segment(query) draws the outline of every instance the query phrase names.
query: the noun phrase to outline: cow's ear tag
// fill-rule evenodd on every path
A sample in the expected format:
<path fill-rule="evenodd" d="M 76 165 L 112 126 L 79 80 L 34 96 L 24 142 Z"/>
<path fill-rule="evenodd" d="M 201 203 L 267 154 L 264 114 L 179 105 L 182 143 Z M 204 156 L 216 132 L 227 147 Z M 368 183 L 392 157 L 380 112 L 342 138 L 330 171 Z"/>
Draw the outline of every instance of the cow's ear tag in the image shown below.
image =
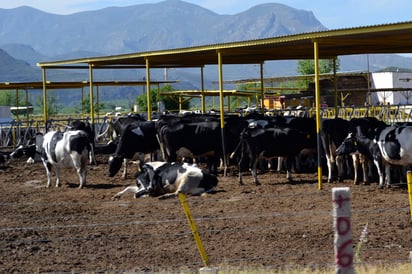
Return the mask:
<path fill-rule="evenodd" d="M 356 146 L 357 146 L 357 144 L 356 140 L 352 143 Z"/>
<path fill-rule="evenodd" d="M 310 139 L 311 135 L 310 137 L 310 134 L 307 134 L 306 138 L 309 139 Z"/>

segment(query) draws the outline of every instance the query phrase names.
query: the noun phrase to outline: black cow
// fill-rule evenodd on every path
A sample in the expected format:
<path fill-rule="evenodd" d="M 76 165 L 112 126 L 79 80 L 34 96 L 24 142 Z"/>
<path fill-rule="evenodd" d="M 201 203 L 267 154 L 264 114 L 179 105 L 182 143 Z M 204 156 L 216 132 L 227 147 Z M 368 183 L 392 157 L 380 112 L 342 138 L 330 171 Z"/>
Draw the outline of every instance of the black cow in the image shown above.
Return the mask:
<path fill-rule="evenodd" d="M 343 157 L 336 155 L 336 149 L 345 139 L 348 135 L 349 122 L 341 118 L 336 118 L 332 119 L 326 119 L 322 120 L 321 125 L 320 137 L 322 146 L 323 152 L 325 156 L 328 169 L 328 183 L 332 183 L 336 179 L 335 174 L 337 173 L 337 178 L 339 182 L 342 182 L 344 178 L 344 168 Z M 336 166 L 337 172 L 334 171 Z"/>
<path fill-rule="evenodd" d="M 243 131 L 240 137 L 240 141 L 239 146 L 241 150 L 241 156 L 239 162 L 239 183 L 243 185 L 242 178 L 242 162 L 249 159 L 249 167 L 251 170 L 254 181 L 256 185 L 260 184 L 257 177 L 257 163 L 259 158 L 270 159 L 277 157 L 284 157 L 286 160 L 287 179 L 292 180 L 291 170 L 292 166 L 292 163 L 299 152 L 306 148 L 316 148 L 316 143 L 313 134 L 288 127 L 289 128 L 267 128 L 263 129 L 259 128 L 248 128 Z"/>
<path fill-rule="evenodd" d="M 131 159 L 136 153 L 140 153 L 145 154 L 152 153 L 159 149 L 159 143 L 156 137 L 156 133 L 155 122 L 151 121 L 134 121 L 121 130 L 122 131 L 120 135 L 115 153 L 110 157 L 109 164 L 109 176 L 112 177 L 120 170 L 121 166 L 125 159 Z M 123 177 L 125 177 L 127 172 L 127 163 L 125 163 Z"/>
<path fill-rule="evenodd" d="M 207 162 L 208 168 L 212 174 L 216 174 L 221 158 L 227 165 L 228 159 L 227 155 L 232 151 L 238 142 L 240 132 L 246 127 L 248 123 L 246 119 L 242 119 L 237 116 L 225 116 L 223 135 L 219 116 L 213 115 L 188 115 L 184 116 L 162 116 L 156 123 L 157 132 L 161 150 L 164 160 L 170 162 L 178 161 L 178 156 L 193 158 L 194 157 L 205 157 Z M 183 155 L 179 155 L 179 152 L 187 152 Z"/>
<path fill-rule="evenodd" d="M 218 180 L 216 176 L 211 174 L 207 171 L 203 170 L 196 166 L 185 163 L 153 162 L 149 162 L 142 165 L 139 172 L 136 175 L 136 186 L 129 186 L 112 197 L 114 199 L 118 198 L 122 195 L 127 192 L 135 193 L 135 199 L 144 195 L 157 196 L 162 199 L 177 196 L 179 193 L 195 195 L 199 195 L 213 191 L 218 184 Z"/>

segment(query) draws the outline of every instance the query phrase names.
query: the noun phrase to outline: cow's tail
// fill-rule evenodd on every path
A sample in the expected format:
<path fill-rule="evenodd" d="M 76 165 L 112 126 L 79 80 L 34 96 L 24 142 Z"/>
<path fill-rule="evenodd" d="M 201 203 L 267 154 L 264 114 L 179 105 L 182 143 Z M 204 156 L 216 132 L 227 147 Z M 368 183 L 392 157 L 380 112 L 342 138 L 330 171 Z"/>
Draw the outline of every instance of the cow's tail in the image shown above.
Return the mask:
<path fill-rule="evenodd" d="M 232 153 L 230 155 L 230 159 L 234 159 L 238 152 L 241 147 L 244 140 L 244 138 L 243 137 L 246 130 L 247 129 L 243 129 L 243 130 L 240 134 L 240 138 L 239 142 Z"/>

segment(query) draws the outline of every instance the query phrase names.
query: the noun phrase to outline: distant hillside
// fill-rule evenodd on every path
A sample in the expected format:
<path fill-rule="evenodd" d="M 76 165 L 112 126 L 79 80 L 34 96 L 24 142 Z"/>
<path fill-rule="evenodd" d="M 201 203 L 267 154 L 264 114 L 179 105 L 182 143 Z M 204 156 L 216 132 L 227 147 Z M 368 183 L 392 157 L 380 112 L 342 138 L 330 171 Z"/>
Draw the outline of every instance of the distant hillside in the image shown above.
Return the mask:
<path fill-rule="evenodd" d="M 12 82 L 31 81 L 35 80 L 37 81 L 41 80 L 41 71 L 33 67 L 25 61 L 21 60 L 17 60 L 12 57 L 6 52 L 0 48 L 0 82 Z"/>
<path fill-rule="evenodd" d="M 57 15 L 43 12 L 26 6 L 13 9 L 0 9 L 0 41 L 4 44 L 14 43 L 29 45 L 37 51 L 47 56 L 54 56 L 78 51 L 99 52 L 103 54 L 114 54 L 191 46 L 260 38 L 326 29 L 314 16 L 312 12 L 299 10 L 280 4 L 262 4 L 235 15 L 220 15 L 196 5 L 178 0 L 167 0 L 153 4 L 143 4 L 126 7 L 112 7 L 94 11 L 82 12 L 69 15 Z"/>
<path fill-rule="evenodd" d="M 47 61 L 88 57 L 194 46 L 235 41 L 239 41 L 317 31 L 327 30 L 315 17 L 311 11 L 300 10 L 285 5 L 273 3 L 257 5 L 243 12 L 233 15 L 220 15 L 196 5 L 178 0 L 167 0 L 159 3 L 134 5 L 127 7 L 112 7 L 94 11 L 81 12 L 69 15 L 58 15 L 45 12 L 25 6 L 13 9 L 0 9 L 0 48 L 4 50 L 0 52 L 1 81 L 36 81 L 41 79 L 41 72 L 35 63 Z M 412 59 L 396 55 L 370 55 L 368 64 L 365 56 L 355 56 L 341 57 L 341 71 L 378 70 L 388 67 L 397 67 L 412 68 Z M 198 69 L 186 70 L 177 70 L 171 69 L 168 74 L 170 79 L 179 79 L 178 88 L 200 88 L 200 80 Z M 264 77 L 289 75 L 296 75 L 296 61 L 267 61 L 264 66 Z M 96 72 L 95 76 L 97 80 L 142 79 L 146 76 L 144 70 L 132 71 L 115 71 L 106 70 Z M 229 80 L 260 77 L 259 71 L 255 65 L 240 66 L 225 68 L 224 78 Z M 46 76 L 54 81 L 88 80 L 87 71 L 68 72 L 51 70 Z M 215 67 L 205 67 L 205 88 L 212 89 L 211 82 L 219 79 Z M 158 81 L 164 79 L 164 71 L 154 70 L 152 78 Z"/>

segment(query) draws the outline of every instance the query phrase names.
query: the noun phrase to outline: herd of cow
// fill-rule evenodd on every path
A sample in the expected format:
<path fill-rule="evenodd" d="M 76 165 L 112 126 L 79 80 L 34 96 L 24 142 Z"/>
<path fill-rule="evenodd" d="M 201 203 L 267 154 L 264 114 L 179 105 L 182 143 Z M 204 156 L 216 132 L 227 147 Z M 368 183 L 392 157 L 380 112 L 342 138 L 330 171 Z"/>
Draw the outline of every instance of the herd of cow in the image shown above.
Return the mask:
<path fill-rule="evenodd" d="M 226 115 L 222 128 L 219 116 L 194 114 L 184 115 L 165 115 L 154 121 L 148 121 L 137 115 L 130 115 L 113 119 L 107 131 L 96 136 L 89 123 L 74 121 L 67 131 L 50 131 L 44 134 L 37 133 L 33 144 L 18 148 L 10 154 L 1 153 L 0 165 L 8 158 L 16 158 L 26 155 L 32 162 L 37 157 L 43 164 L 47 173 L 47 187 L 51 185 L 51 171 L 53 166 L 56 174 L 56 188 L 60 185 L 60 167 L 68 165 L 74 166 L 78 174 L 81 188 L 86 184 L 87 165 L 95 163 L 95 154 L 110 154 L 108 176 L 115 176 L 124 165 L 123 176 L 127 175 L 127 162 L 137 154 L 141 156 L 136 175 L 136 186 L 131 186 L 116 194 L 113 198 L 117 198 L 126 192 L 133 192 L 135 197 L 148 196 L 172 197 L 180 193 L 199 195 L 203 193 L 213 191 L 218 182 L 218 172 L 226 173 L 229 166 L 235 165 L 238 169 L 239 183 L 242 184 L 242 172 L 251 171 L 255 184 L 260 185 L 257 175 L 258 168 L 277 165 L 279 170 L 284 164 L 288 180 L 293 180 L 291 170 L 302 171 L 303 157 L 312 169 L 316 170 L 318 160 L 325 162 L 328 170 L 328 183 L 348 177 L 348 170 L 352 171 L 355 184 L 370 182 L 373 170 L 377 171 L 380 187 L 389 186 L 393 183 L 392 171 L 412 165 L 412 126 L 404 124 L 389 125 L 372 117 L 354 118 L 348 121 L 338 118 L 322 120 L 318 136 L 314 118 L 287 116 L 266 116 L 255 113 L 246 116 Z M 110 143 L 96 145 L 96 141 L 103 135 L 110 134 Z M 321 157 L 316 156 L 319 142 Z M 359 169 L 363 171 L 360 177 Z M 144 155 L 151 155 L 149 159 Z"/>

